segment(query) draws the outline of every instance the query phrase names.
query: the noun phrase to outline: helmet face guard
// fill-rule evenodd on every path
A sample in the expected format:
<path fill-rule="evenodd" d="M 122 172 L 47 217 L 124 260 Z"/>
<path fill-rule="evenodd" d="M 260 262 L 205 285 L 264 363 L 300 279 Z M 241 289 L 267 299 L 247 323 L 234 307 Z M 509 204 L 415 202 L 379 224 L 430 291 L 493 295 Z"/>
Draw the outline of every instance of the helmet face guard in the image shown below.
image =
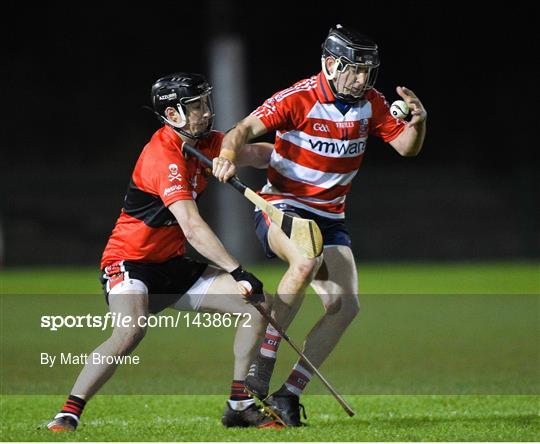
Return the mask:
<path fill-rule="evenodd" d="M 349 103 L 355 103 L 359 101 L 367 90 L 373 88 L 377 77 L 378 69 L 380 63 L 377 45 L 367 37 L 354 31 L 337 24 L 337 27 L 331 29 L 327 37 L 322 46 L 322 66 L 323 72 L 337 98 Z M 365 72 L 366 76 L 365 81 L 362 88 L 357 91 L 347 88 L 339 92 L 336 85 L 344 83 L 347 77 L 351 75 L 356 75 L 360 72 Z M 333 70 L 330 73 L 326 65 L 326 59 L 331 56 L 335 61 Z"/>
<path fill-rule="evenodd" d="M 213 125 L 214 112 L 211 94 L 212 88 L 202 75 L 190 73 L 178 73 L 158 79 L 152 87 L 151 97 L 154 111 L 160 121 L 170 126 L 182 135 L 194 139 L 201 139 L 207 136 L 211 130 Z M 167 118 L 165 112 L 170 106 L 178 111 L 180 118 L 178 123 Z"/>
<path fill-rule="evenodd" d="M 180 116 L 180 122 L 176 123 L 165 118 L 165 123 L 170 125 L 183 134 L 187 130 L 181 129 L 187 126 L 189 133 L 188 137 L 198 139 L 203 138 L 208 135 L 212 128 L 214 115 L 213 103 L 211 93 L 211 86 L 205 93 L 198 96 L 181 98 L 176 108 Z"/>

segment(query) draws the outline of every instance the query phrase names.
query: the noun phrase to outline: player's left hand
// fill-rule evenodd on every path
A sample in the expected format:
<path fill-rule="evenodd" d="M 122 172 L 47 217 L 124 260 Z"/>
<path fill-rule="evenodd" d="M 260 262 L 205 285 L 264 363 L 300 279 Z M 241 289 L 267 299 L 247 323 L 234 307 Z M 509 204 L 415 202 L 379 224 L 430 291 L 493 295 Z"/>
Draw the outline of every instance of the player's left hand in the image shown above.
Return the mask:
<path fill-rule="evenodd" d="M 238 287 L 240 292 L 247 302 L 253 304 L 263 303 L 265 299 L 263 288 L 263 283 L 251 273 L 245 270 L 240 265 L 238 268 L 230 272 L 231 276 L 237 281 Z"/>
<path fill-rule="evenodd" d="M 225 182 L 235 175 L 236 171 L 236 165 L 228 159 L 224 157 L 217 157 L 213 159 L 213 174 L 220 182 Z"/>
<path fill-rule="evenodd" d="M 414 126 L 425 121 L 427 117 L 427 112 L 423 105 L 413 91 L 403 86 L 398 86 L 396 89 L 398 95 L 406 102 L 409 107 L 410 113 L 412 117 L 410 121 L 408 122 L 408 126 Z"/>

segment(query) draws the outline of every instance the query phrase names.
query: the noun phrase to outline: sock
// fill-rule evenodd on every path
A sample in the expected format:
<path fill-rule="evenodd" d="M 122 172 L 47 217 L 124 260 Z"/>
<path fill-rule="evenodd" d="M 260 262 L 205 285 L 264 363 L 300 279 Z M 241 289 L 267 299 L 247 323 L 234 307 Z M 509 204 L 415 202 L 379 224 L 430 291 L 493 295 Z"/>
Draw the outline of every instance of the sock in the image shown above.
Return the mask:
<path fill-rule="evenodd" d="M 245 389 L 244 380 L 233 380 L 231 386 L 230 400 L 239 401 L 250 399 L 251 397 L 247 392 Z"/>
<path fill-rule="evenodd" d="M 306 386 L 311 379 L 312 378 L 312 374 L 298 363 L 296 363 L 293 368 L 287 380 L 284 384 L 280 390 L 284 389 L 294 395 L 300 397 Z"/>
<path fill-rule="evenodd" d="M 83 399 L 73 395 L 69 395 L 61 411 L 56 417 L 63 416 L 69 416 L 74 418 L 78 422 L 85 406 L 87 402 Z"/>
<path fill-rule="evenodd" d="M 267 358 L 276 359 L 277 351 L 279 344 L 281 340 L 281 336 L 275 328 L 268 324 L 265 334 L 264 339 L 261 345 L 260 352 L 262 356 Z"/>
<path fill-rule="evenodd" d="M 231 392 L 228 403 L 233 410 L 239 411 L 244 410 L 251 405 L 255 403 L 255 401 L 245 390 L 244 380 L 233 380 L 231 386 Z"/>

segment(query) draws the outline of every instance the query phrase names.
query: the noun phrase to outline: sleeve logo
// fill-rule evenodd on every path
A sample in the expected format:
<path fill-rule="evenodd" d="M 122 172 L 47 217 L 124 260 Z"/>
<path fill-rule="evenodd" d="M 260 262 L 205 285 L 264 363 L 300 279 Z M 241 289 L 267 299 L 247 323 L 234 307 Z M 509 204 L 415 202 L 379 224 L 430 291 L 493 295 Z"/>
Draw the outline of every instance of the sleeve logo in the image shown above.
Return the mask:
<path fill-rule="evenodd" d="M 170 187 L 164 189 L 163 195 L 166 197 L 173 193 L 178 192 L 184 189 L 183 185 L 177 184 L 179 185 L 173 185 Z"/>
<path fill-rule="evenodd" d="M 175 164 L 173 163 L 168 166 L 170 174 L 168 176 L 169 181 L 172 182 L 175 180 L 176 180 L 180 181 L 182 178 L 181 174 L 178 171 L 178 166 Z"/>

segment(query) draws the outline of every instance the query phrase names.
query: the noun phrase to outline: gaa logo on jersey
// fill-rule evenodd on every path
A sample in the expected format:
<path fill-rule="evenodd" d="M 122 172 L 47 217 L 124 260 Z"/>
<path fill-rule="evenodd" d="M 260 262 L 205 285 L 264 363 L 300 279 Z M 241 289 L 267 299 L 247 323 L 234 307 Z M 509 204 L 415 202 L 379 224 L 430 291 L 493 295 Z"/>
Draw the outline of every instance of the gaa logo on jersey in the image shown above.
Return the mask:
<path fill-rule="evenodd" d="M 326 132 L 330 133 L 330 130 L 327 124 L 325 124 L 317 122 L 318 123 L 314 123 L 313 128 L 315 131 Z"/>
<path fill-rule="evenodd" d="M 178 171 L 178 167 L 177 165 L 173 163 L 168 166 L 170 174 L 168 176 L 169 181 L 180 180 L 181 180 L 182 176 L 181 175 Z"/>

